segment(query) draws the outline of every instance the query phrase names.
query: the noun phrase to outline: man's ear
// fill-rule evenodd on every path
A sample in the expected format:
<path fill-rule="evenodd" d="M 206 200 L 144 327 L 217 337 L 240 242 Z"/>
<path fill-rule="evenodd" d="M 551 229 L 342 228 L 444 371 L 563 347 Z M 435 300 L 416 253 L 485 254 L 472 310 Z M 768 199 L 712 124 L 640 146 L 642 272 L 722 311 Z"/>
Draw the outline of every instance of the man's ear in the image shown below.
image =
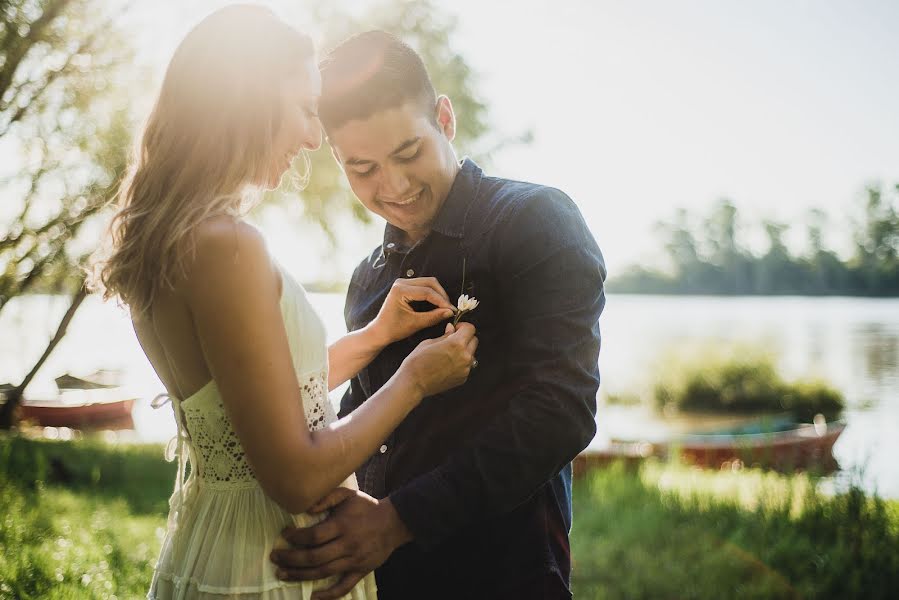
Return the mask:
<path fill-rule="evenodd" d="M 438 97 L 435 109 L 436 113 L 435 115 L 438 128 L 451 143 L 454 139 L 456 130 L 456 123 L 453 108 L 450 100 L 445 94 Z"/>

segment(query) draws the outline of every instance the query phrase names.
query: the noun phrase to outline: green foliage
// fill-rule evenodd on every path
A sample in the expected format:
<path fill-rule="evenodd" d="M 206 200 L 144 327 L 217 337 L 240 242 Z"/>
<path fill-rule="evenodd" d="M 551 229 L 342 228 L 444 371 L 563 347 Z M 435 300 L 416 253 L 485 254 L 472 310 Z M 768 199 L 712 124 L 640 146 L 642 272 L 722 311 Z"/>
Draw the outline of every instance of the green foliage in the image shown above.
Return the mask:
<path fill-rule="evenodd" d="M 588 599 L 673 598 L 696 599 L 741 598 L 890 598 L 899 583 L 899 512 L 896 505 L 853 488 L 844 494 L 828 497 L 815 492 L 814 482 L 801 475 L 787 476 L 759 472 L 721 473 L 650 464 L 638 475 L 619 467 L 598 471 L 575 487 L 574 504 L 575 518 L 572 533 L 574 597 Z"/>
<path fill-rule="evenodd" d="M 97 241 L 83 239 L 91 234 L 89 225 L 111 197 L 125 164 L 126 148 L 130 142 L 127 98 L 120 93 L 123 67 L 128 66 L 131 53 L 114 23 L 116 15 L 100 0 L 15 0 L 2 3 L 0 43 L 0 148 L 18 159 L 9 172 L 0 173 L 0 192 L 5 204 L 0 223 L 0 309 L 14 296 L 32 291 L 76 292 L 81 282 L 79 265 Z"/>
<path fill-rule="evenodd" d="M 728 199 L 720 201 L 709 215 L 697 219 L 683 210 L 677 211 L 672 221 L 658 223 L 656 229 L 664 240 L 664 247 L 672 263 L 670 273 L 634 266 L 608 284 L 610 290 L 627 293 L 728 294 L 774 294 L 899 296 L 899 184 L 890 189 L 873 186 L 866 190 L 860 218 L 854 225 L 855 255 L 845 262 L 823 245 L 823 231 L 827 216 L 818 209 L 810 211 L 806 225 L 808 252 L 804 255 L 792 255 L 783 240 L 791 226 L 769 220 L 762 223 L 768 242 L 767 252 L 754 254 L 741 243 L 740 234 L 742 226 L 737 209 Z"/>
<path fill-rule="evenodd" d="M 817 412 L 832 420 L 844 407 L 844 400 L 839 391 L 822 381 L 785 382 L 779 374 L 771 357 L 753 350 L 743 349 L 707 351 L 695 356 L 684 355 L 664 361 L 665 367 L 654 386 L 653 395 L 657 408 L 673 408 L 684 411 L 727 412 L 743 413 L 789 411 L 797 420 L 810 421 Z"/>
<path fill-rule="evenodd" d="M 1 435 L 0 440 L 0 473 L 4 474 L 5 481 L 25 490 L 36 491 L 47 486 L 63 486 L 75 492 L 88 493 L 94 496 L 125 501 L 133 512 L 148 514 L 164 513 L 167 509 L 167 499 L 172 490 L 176 468 L 174 464 L 163 461 L 163 449 L 157 444 L 133 444 L 113 446 L 100 440 L 58 441 L 31 440 L 14 435 Z"/>
<path fill-rule="evenodd" d="M 786 476 L 761 471 L 711 472 L 649 463 L 637 474 L 617 467 L 595 472 L 591 478 L 574 483 L 573 580 L 575 598 L 731 598 L 853 597 L 884 598 L 899 585 L 899 503 L 889 503 L 855 489 L 832 498 L 815 493 L 815 481 L 804 475 Z M 33 441 L 4 435 L 0 440 L 0 599 L 143 597 L 149 584 L 174 476 L 174 467 L 162 460 L 162 446 L 109 445 L 98 441 L 59 442 Z"/>

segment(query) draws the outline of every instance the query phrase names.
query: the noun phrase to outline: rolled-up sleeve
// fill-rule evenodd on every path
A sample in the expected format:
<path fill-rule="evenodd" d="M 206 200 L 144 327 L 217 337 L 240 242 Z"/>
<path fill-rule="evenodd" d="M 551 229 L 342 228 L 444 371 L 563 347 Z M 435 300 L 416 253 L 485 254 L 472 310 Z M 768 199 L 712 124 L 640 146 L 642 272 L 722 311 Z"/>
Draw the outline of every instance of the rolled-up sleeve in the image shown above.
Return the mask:
<path fill-rule="evenodd" d="M 563 193 L 550 188 L 538 188 L 536 193 L 513 204 L 490 238 L 492 260 L 503 305 L 503 335 L 509 336 L 508 380 L 502 387 L 511 391 L 508 404 L 478 435 L 437 468 L 413 480 L 391 494 L 391 501 L 420 546 L 429 548 L 460 528 L 511 510 L 526 500 L 590 443 L 595 434 L 596 396 L 599 384 L 598 358 L 600 347 L 599 318 L 605 304 L 604 285 L 606 271 L 601 252 L 575 204 Z"/>

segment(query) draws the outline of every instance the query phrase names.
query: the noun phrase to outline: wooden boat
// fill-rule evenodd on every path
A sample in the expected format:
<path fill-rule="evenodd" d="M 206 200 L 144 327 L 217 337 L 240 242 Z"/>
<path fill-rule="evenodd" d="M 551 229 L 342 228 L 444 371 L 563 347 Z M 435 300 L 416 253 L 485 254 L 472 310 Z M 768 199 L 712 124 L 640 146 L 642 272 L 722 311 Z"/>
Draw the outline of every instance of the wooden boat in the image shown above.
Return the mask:
<path fill-rule="evenodd" d="M 25 396 L 20 407 L 22 420 L 32 421 L 42 426 L 79 428 L 113 428 L 117 429 L 134 427 L 131 413 L 136 398 L 117 382 L 117 373 L 108 371 L 100 371 L 85 377 L 76 377 L 66 374 L 56 379 L 59 391 L 56 395 L 48 397 Z"/>
<path fill-rule="evenodd" d="M 745 425 L 724 430 L 676 435 L 666 440 L 653 442 L 612 440 L 609 445 L 599 448 L 588 448 L 574 459 L 574 474 L 579 476 L 594 468 L 621 461 L 630 468 L 650 456 L 666 459 L 675 457 L 687 464 L 716 469 L 729 466 L 759 466 L 784 471 L 800 469 L 816 469 L 822 472 L 830 472 L 838 466 L 832 454 L 833 446 L 845 428 L 845 423 L 841 421 L 826 423 L 819 414 L 813 423 L 801 424 L 781 417 L 755 420 Z"/>
<path fill-rule="evenodd" d="M 766 429 L 757 426 L 726 431 L 688 434 L 676 437 L 669 441 L 655 445 L 655 454 L 663 457 L 678 456 L 682 462 L 717 469 L 730 464 L 767 467 L 782 470 L 817 468 L 826 471 L 837 467 L 832 452 L 833 446 L 845 428 L 845 423 L 841 421 L 826 423 L 819 414 L 814 423 L 774 423 Z"/>

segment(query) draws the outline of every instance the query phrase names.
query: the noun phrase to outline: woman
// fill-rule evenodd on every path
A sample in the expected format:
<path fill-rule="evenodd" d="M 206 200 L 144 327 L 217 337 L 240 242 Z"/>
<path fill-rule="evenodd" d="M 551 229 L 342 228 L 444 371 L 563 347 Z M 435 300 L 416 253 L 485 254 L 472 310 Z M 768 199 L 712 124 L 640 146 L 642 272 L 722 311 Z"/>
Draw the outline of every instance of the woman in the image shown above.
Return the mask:
<path fill-rule="evenodd" d="M 240 5 L 225 8 L 208 17 L 187 35 L 174 54 L 143 136 L 137 159 L 120 196 L 121 206 L 113 222 L 112 251 L 100 274 L 107 296 L 118 295 L 129 306 L 138 339 L 171 397 L 178 425 L 179 473 L 171 503 L 168 528 L 149 594 L 149 598 L 309 598 L 314 590 L 330 584 L 279 582 L 267 557 L 285 524 L 311 525 L 316 519 L 303 513 L 337 485 L 356 485 L 352 474 L 422 399 L 465 382 L 478 344 L 471 325 L 447 326 L 444 337 L 424 342 L 411 353 L 388 383 L 351 417 L 337 421 L 326 392 L 355 375 L 386 345 L 452 316 L 452 304 L 436 279 L 398 280 L 373 323 L 326 348 L 323 326 L 298 285 L 272 261 L 258 232 L 236 216 L 249 190 L 276 187 L 296 155 L 318 148 L 322 139 L 315 111 L 320 82 L 310 41 L 262 7 Z M 349 597 L 359 600 L 376 596 L 371 575 L 357 585 Z M 410 309 L 411 301 L 428 301 L 436 308 L 420 314 Z M 187 457 L 191 462 L 190 476 L 184 481 Z"/>

